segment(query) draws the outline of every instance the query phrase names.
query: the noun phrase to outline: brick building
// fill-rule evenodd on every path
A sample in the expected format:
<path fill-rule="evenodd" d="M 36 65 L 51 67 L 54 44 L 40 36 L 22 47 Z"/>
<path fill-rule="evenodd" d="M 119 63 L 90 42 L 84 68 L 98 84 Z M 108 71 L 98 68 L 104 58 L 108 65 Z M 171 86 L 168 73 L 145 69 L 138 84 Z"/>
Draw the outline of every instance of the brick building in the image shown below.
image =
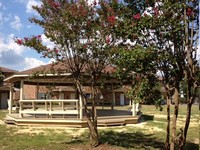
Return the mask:
<path fill-rule="evenodd" d="M 8 104 L 7 100 L 9 99 L 10 86 L 9 86 L 10 84 L 3 82 L 2 82 L 0 84 L 0 109 L 6 109 L 8 108 Z M 12 75 L 17 72 L 17 71 L 9 69 L 4 67 L 0 67 L 1 78 L 2 80 L 3 81 L 3 78 L 6 78 Z M 17 88 L 13 88 L 12 90 L 14 91 L 14 99 L 17 98 L 19 98 L 19 92 Z"/>

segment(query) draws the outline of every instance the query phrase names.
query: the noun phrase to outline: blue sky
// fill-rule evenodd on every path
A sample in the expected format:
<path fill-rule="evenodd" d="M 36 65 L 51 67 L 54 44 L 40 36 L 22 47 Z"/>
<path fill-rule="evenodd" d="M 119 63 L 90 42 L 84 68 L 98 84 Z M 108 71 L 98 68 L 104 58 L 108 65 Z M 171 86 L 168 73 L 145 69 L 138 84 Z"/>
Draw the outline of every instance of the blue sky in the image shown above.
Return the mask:
<path fill-rule="evenodd" d="M 38 15 L 34 11 L 31 6 L 34 5 L 40 5 L 39 0 L 0 0 L 0 66 L 5 67 L 12 69 L 19 70 L 23 70 L 35 67 L 39 65 L 42 65 L 50 62 L 50 60 L 48 59 L 40 58 L 41 55 L 39 54 L 35 51 L 31 49 L 21 46 L 17 45 L 13 40 L 14 37 L 24 38 L 23 37 L 35 35 L 42 34 L 43 32 L 42 28 L 30 22 L 28 19 L 29 18 L 35 15 Z M 47 45 L 48 44 L 49 40 L 46 40 Z"/>

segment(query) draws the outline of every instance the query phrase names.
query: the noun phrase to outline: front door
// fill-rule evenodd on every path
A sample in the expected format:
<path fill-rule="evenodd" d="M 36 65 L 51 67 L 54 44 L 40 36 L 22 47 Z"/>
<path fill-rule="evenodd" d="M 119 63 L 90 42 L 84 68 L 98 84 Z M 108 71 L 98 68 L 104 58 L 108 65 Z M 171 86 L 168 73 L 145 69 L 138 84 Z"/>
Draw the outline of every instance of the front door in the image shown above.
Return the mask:
<path fill-rule="evenodd" d="M 0 105 L 1 103 L 0 108 L 3 109 L 7 109 L 8 107 L 8 101 L 7 103 L 8 97 L 8 93 L 1 93 L 1 97 L 0 98 L 1 102 Z"/>
<path fill-rule="evenodd" d="M 120 94 L 120 105 L 124 105 L 124 94 Z"/>

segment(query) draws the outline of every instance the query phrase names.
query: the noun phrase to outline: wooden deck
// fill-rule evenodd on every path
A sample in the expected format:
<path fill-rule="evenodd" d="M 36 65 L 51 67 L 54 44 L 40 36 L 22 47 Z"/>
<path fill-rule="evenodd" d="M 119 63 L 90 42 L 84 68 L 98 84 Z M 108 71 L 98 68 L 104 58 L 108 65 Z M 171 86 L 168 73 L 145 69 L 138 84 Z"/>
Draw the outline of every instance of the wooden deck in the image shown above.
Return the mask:
<path fill-rule="evenodd" d="M 66 115 L 55 115 L 49 118 L 48 118 L 44 115 L 29 115 L 27 114 L 22 117 L 24 118 L 20 118 L 18 113 L 14 113 L 12 114 L 8 114 L 5 119 L 5 123 L 10 124 L 18 125 L 19 126 L 24 125 L 33 126 L 37 125 L 44 126 L 48 125 L 49 126 L 57 126 L 76 127 L 80 128 L 83 127 L 87 127 L 87 122 L 85 118 L 81 119 L 79 119 L 74 115 L 68 116 L 70 115 L 64 116 Z M 134 124 L 138 123 L 138 119 L 139 120 L 141 115 L 133 116 L 131 116 L 131 112 L 130 111 L 120 110 L 99 110 L 97 111 L 98 117 L 98 123 L 97 121 L 98 126 L 110 126 L 119 125 Z"/>

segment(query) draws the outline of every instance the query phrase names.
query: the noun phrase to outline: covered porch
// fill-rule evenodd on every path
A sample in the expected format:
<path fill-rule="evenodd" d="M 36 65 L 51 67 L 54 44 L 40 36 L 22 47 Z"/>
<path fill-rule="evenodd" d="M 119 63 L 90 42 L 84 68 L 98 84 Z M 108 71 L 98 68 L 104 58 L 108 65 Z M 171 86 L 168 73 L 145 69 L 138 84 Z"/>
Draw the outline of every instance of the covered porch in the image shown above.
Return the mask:
<path fill-rule="evenodd" d="M 72 96 L 66 97 L 63 93 L 62 88 L 56 89 L 57 95 L 54 97 L 48 97 L 42 98 L 41 96 L 40 87 L 46 85 L 53 85 L 67 87 L 67 86 L 72 87 L 74 83 L 70 73 L 56 74 L 38 74 L 33 77 L 30 76 L 39 70 L 48 69 L 48 66 L 44 66 L 31 70 L 20 72 L 4 80 L 10 83 L 10 91 L 9 108 L 9 113 L 5 120 L 6 123 L 10 123 L 18 125 L 61 125 L 79 127 L 87 127 L 87 122 L 84 116 L 84 112 L 82 98 L 75 89 L 70 91 Z M 116 92 L 113 87 L 114 80 L 107 80 L 112 87 L 110 93 L 109 103 L 106 102 L 104 103 L 111 104 L 106 106 L 102 105 L 97 107 L 97 111 L 98 123 L 99 126 L 116 125 L 122 125 L 131 123 L 137 123 L 141 115 L 136 115 L 136 105 L 134 102 L 130 103 L 126 110 L 115 109 L 116 99 Z M 13 88 L 15 83 L 19 84 L 20 91 L 17 109 L 13 109 L 13 105 L 14 101 L 13 96 Z M 34 98 L 27 98 L 27 92 L 32 92 L 32 95 L 34 95 Z M 25 85 L 34 85 L 35 88 L 27 90 L 28 87 L 25 87 Z M 50 89 L 54 92 L 55 90 Z M 16 100 L 15 103 L 16 106 Z"/>
<path fill-rule="evenodd" d="M 7 114 L 5 119 L 5 123 L 19 125 L 36 125 L 43 126 L 47 125 L 50 126 L 54 126 L 79 127 L 87 127 L 87 121 L 85 117 L 84 116 L 84 110 L 83 108 L 80 100 L 76 99 L 61 100 L 61 99 L 57 100 L 45 99 L 41 99 L 39 100 L 20 100 L 19 103 L 19 110 L 13 110 L 9 111 L 12 113 Z M 140 118 L 141 114 L 136 115 L 132 116 L 131 106 L 118 106 L 117 105 L 115 109 L 113 109 L 109 106 L 97 106 L 97 113 L 98 123 L 97 121 L 98 126 L 107 126 L 120 125 L 133 124 L 138 123 L 138 122 Z"/>
<path fill-rule="evenodd" d="M 83 119 L 77 118 L 77 115 L 71 114 L 73 115 L 54 114 L 50 117 L 45 114 L 24 114 L 22 118 L 21 116 L 20 118 L 19 113 L 13 113 L 11 114 L 7 114 L 5 119 L 5 123 L 10 124 L 12 124 L 20 126 L 28 125 L 29 126 L 47 126 L 45 125 L 52 126 L 59 126 L 72 127 L 76 127 L 80 128 L 83 127 L 87 127 L 87 121 L 83 115 Z M 118 110 L 104 109 L 98 108 L 97 111 L 98 118 L 97 125 L 100 127 L 112 126 L 119 125 L 135 124 L 138 123 L 141 116 L 141 114 L 134 116 L 132 116 L 130 111 L 124 110 Z"/>

